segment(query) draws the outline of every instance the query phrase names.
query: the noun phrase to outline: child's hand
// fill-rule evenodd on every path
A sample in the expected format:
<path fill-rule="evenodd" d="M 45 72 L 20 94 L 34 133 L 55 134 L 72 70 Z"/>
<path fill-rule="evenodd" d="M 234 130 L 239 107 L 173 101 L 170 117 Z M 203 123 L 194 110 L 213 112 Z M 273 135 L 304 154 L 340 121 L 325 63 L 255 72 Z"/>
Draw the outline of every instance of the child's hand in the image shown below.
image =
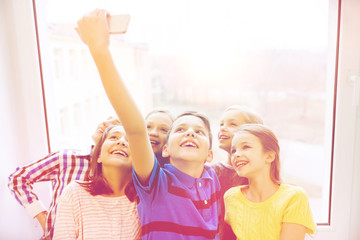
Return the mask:
<path fill-rule="evenodd" d="M 39 222 L 42 227 L 42 228 L 45 234 L 45 230 L 47 217 L 48 212 L 46 211 L 44 211 L 40 213 L 35 216 Z"/>
<path fill-rule="evenodd" d="M 106 129 L 108 127 L 112 125 L 120 125 L 121 123 L 118 118 L 113 117 L 111 116 L 106 120 L 98 125 L 98 126 L 95 132 L 92 136 L 92 138 L 95 144 L 96 145 L 99 141 L 102 135 Z"/>
<path fill-rule="evenodd" d="M 104 10 L 96 9 L 89 13 L 83 16 L 77 23 L 78 27 L 75 28 L 81 39 L 90 49 L 95 51 L 101 49 L 109 47 L 109 32 L 108 23 L 109 13 Z"/>

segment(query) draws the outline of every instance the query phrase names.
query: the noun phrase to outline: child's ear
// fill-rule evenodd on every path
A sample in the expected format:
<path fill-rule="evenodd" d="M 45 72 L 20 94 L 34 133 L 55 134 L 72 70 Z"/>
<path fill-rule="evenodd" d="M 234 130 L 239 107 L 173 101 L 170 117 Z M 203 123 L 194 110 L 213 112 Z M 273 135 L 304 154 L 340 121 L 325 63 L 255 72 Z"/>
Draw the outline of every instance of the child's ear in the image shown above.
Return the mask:
<path fill-rule="evenodd" d="M 162 157 L 166 158 L 169 157 L 168 148 L 167 150 L 167 146 L 166 143 L 163 147 L 162 153 Z"/>
<path fill-rule="evenodd" d="M 213 159 L 213 152 L 210 148 L 208 155 L 206 159 L 207 160 L 205 161 L 210 163 Z"/>
<path fill-rule="evenodd" d="M 271 151 L 267 152 L 266 162 L 269 163 L 273 162 L 275 159 L 275 152 L 274 151 Z"/>

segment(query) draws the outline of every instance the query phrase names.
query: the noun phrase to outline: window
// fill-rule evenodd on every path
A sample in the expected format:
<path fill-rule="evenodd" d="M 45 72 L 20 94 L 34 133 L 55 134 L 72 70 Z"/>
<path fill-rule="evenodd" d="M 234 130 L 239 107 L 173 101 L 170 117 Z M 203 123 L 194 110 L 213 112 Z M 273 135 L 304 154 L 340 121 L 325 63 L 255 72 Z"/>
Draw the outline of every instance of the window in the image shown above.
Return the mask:
<path fill-rule="evenodd" d="M 330 213 L 330 174 L 332 154 L 334 86 L 335 82 L 334 57 L 336 50 L 336 13 L 328 10 L 338 7 L 336 2 L 324 0 L 227 1 L 167 1 L 163 0 L 151 1 L 68 1 L 50 0 L 43 4 L 44 12 L 37 12 L 46 16 L 48 26 L 39 45 L 44 46 L 43 54 L 50 54 L 52 61 L 41 64 L 54 69 L 53 79 L 44 79 L 48 98 L 53 98 L 54 105 L 47 104 L 60 117 L 63 142 L 52 141 L 51 149 L 89 145 L 91 135 L 99 122 L 114 114 L 103 90 L 95 67 L 88 52 L 73 30 L 76 22 L 83 14 L 96 7 L 110 9 L 112 14 L 129 13 L 131 17 L 128 33 L 124 36 L 112 36 L 111 47 L 117 65 L 144 115 L 154 107 L 166 107 L 176 114 L 189 109 L 199 110 L 207 113 L 211 120 L 213 135 L 217 135 L 220 115 L 227 106 L 235 104 L 246 105 L 255 109 L 263 116 L 265 123 L 273 129 L 279 138 L 281 146 L 282 176 L 284 181 L 302 186 L 308 194 L 315 220 L 318 224 L 329 225 Z M 218 149 L 215 137 L 214 148 L 216 160 L 224 159 L 226 153 Z M 83 126 L 76 130 L 74 126 Z M 55 138 L 57 134 L 49 134 Z"/>

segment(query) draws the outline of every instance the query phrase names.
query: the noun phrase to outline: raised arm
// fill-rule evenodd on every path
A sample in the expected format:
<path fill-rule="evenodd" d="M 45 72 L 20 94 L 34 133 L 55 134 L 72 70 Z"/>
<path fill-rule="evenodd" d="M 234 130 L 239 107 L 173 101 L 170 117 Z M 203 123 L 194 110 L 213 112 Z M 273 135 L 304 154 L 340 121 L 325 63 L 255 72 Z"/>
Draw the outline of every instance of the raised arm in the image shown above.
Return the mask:
<path fill-rule="evenodd" d="M 115 66 L 109 48 L 109 36 L 107 20 L 109 14 L 103 10 L 96 9 L 78 21 L 78 28 L 76 29 L 83 42 L 87 45 L 98 69 L 103 85 L 109 99 L 125 129 L 128 138 L 132 156 L 134 169 L 139 178 L 142 182 L 146 182 L 150 175 L 154 165 L 154 159 L 152 149 L 147 134 L 145 121 L 128 91 L 122 79 Z"/>

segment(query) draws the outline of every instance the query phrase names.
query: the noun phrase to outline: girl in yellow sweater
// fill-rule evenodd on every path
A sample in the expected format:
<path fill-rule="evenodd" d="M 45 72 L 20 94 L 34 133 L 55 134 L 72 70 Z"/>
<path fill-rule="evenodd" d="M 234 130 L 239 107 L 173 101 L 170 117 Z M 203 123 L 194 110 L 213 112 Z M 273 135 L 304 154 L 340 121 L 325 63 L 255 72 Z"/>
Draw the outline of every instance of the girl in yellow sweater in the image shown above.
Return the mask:
<path fill-rule="evenodd" d="M 306 233 L 313 234 L 316 227 L 312 217 L 308 199 L 304 190 L 299 187 L 281 183 L 279 174 L 280 170 L 279 149 L 278 141 L 274 133 L 268 128 L 263 125 L 257 124 L 244 124 L 235 135 L 232 142 L 231 155 L 231 161 L 234 168 L 239 176 L 248 178 L 248 185 L 239 186 L 231 188 L 224 194 L 225 208 L 225 219 L 231 226 L 238 239 L 253 240 L 265 239 L 274 240 L 279 240 L 292 239 L 290 240 L 304 239 Z"/>

